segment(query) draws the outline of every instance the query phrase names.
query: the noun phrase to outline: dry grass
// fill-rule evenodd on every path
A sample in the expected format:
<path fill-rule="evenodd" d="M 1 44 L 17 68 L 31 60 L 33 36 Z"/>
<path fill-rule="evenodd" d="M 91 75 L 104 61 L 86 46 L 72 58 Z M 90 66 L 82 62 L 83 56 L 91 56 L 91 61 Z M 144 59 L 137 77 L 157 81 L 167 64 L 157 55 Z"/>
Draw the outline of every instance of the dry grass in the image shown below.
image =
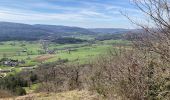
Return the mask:
<path fill-rule="evenodd" d="M 0 89 L 0 98 L 12 97 L 12 94 L 7 91 L 3 90 L 2 92 Z"/>
<path fill-rule="evenodd" d="M 85 90 L 80 91 L 76 90 L 72 90 L 74 91 L 70 91 L 59 93 L 41 93 L 33 94 L 29 94 L 25 96 L 22 96 L 14 98 L 10 98 L 0 99 L 1 100 L 102 100 L 104 99 L 97 94 L 95 94 Z"/>

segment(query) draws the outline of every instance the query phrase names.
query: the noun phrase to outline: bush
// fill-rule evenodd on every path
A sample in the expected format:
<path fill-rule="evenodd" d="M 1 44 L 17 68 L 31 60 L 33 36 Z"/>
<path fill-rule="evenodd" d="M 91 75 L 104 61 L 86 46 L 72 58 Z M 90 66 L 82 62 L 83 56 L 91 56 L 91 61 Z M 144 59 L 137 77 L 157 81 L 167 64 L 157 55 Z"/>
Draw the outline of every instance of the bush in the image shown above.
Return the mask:
<path fill-rule="evenodd" d="M 157 100 L 160 95 L 163 99 L 164 98 L 168 97 L 168 93 L 170 93 L 168 89 L 169 85 L 167 84 L 166 79 L 167 78 L 162 75 L 165 73 L 162 69 L 162 66 L 167 66 L 165 65 L 161 65 L 159 59 L 154 59 L 150 56 L 145 56 L 145 54 L 141 52 L 135 50 L 131 50 L 125 51 L 120 50 L 120 52 L 112 52 L 108 55 L 99 59 L 94 63 L 93 68 L 91 75 L 90 79 L 91 89 L 94 90 L 100 94 L 110 99 L 113 99 L 115 94 L 121 97 L 126 100 L 128 99 L 133 100 Z"/>
<path fill-rule="evenodd" d="M 22 95 L 26 94 L 26 92 L 24 93 L 25 90 L 21 87 L 27 87 L 28 85 L 27 81 L 26 81 L 18 75 L 10 75 L 5 77 L 1 79 L 0 80 L 0 89 L 9 91 L 13 94 L 18 95 Z"/>
<path fill-rule="evenodd" d="M 26 93 L 25 89 L 24 89 L 21 87 L 17 87 L 15 90 L 15 94 L 18 95 L 26 95 Z"/>
<path fill-rule="evenodd" d="M 38 79 L 36 74 L 34 74 L 32 73 L 30 77 L 30 81 L 33 83 Z"/>
<path fill-rule="evenodd" d="M 86 75 L 88 75 L 89 71 L 89 66 L 81 65 L 82 66 L 76 65 L 60 65 L 52 66 L 53 65 L 47 67 L 43 66 L 42 66 L 35 70 L 38 77 L 38 80 L 42 83 L 37 90 L 37 91 L 46 92 L 58 92 L 72 90 L 76 89 L 80 89 L 84 88 L 86 83 L 85 82 Z"/>

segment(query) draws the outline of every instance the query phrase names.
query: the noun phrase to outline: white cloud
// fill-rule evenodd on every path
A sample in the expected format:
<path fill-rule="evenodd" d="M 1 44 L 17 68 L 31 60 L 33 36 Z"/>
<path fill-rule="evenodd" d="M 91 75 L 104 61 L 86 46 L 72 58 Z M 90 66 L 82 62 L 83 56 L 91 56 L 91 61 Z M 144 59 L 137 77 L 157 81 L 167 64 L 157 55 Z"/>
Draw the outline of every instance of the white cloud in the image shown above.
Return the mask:
<path fill-rule="evenodd" d="M 92 3 L 80 1 L 82 2 L 84 6 L 80 7 L 69 6 L 65 7 L 60 5 L 56 5 L 45 2 L 29 3 L 26 5 L 33 8 L 46 9 L 51 10 L 50 12 L 46 11 L 42 12 L 42 11 L 27 9 L 14 8 L 6 7 L 0 7 L 0 21 L 8 21 L 26 23 L 33 24 L 37 23 L 52 24 L 59 24 L 74 25 L 72 26 L 78 25 L 82 27 L 112 27 L 120 27 L 120 26 L 124 27 L 128 25 L 127 20 L 122 16 L 121 15 L 119 11 L 120 9 L 124 9 L 123 7 L 110 4 Z M 134 9 L 130 8 L 125 9 L 130 13 L 137 13 L 138 11 Z M 121 23 L 120 25 L 120 21 L 122 21 L 125 23 Z M 23 6 L 27 6 L 25 5 L 20 5 Z M 60 11 L 61 9 L 61 12 L 57 12 Z"/>

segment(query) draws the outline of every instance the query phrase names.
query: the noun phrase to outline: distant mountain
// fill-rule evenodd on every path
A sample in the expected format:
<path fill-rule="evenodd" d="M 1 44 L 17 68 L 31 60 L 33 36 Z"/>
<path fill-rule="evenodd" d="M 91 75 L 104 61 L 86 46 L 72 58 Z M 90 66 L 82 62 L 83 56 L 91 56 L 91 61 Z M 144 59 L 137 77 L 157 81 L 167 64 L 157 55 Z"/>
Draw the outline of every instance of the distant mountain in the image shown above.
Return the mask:
<path fill-rule="evenodd" d="M 54 36 L 59 36 L 57 37 L 63 36 L 78 35 L 82 34 L 85 35 L 94 34 L 94 32 L 90 31 L 87 29 L 82 28 L 78 27 L 61 26 L 53 25 L 40 25 L 42 24 L 33 25 L 17 23 L 5 22 L 0 22 L 0 41 L 17 40 L 36 40 L 53 35 Z"/>
<path fill-rule="evenodd" d="M 126 29 L 116 28 L 101 28 L 89 29 L 77 27 L 64 26 L 54 25 L 47 25 L 39 24 L 33 25 L 17 23 L 7 22 L 0 22 L 0 41 L 17 40 L 38 40 L 43 38 L 53 37 L 53 38 L 57 37 L 61 37 L 65 36 L 70 37 L 68 36 L 87 35 L 91 35 L 96 36 L 102 34 L 119 34 L 126 33 L 131 30 Z"/>
<path fill-rule="evenodd" d="M 96 33 L 109 34 L 115 34 L 126 33 L 130 31 L 130 29 L 116 28 L 91 28 L 93 29 L 88 29 L 91 31 Z"/>

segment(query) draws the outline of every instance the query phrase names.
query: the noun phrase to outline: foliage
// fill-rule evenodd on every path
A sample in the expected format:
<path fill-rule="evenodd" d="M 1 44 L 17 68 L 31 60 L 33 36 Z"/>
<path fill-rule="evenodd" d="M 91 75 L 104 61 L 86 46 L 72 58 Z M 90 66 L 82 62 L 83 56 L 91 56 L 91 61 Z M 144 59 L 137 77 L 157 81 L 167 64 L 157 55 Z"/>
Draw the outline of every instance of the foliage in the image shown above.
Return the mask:
<path fill-rule="evenodd" d="M 25 87 L 28 86 L 27 80 L 26 82 L 24 79 L 17 75 L 8 75 L 10 76 L 6 76 L 5 78 L 0 79 L 0 87 L 2 90 L 6 90 L 10 91 L 15 95 L 22 95 L 26 94 L 25 90 L 21 87 Z"/>
<path fill-rule="evenodd" d="M 101 35 L 95 38 L 95 39 L 100 41 L 109 40 L 117 40 L 124 39 L 124 35 L 126 34 L 108 34 L 104 35 Z"/>
<path fill-rule="evenodd" d="M 66 37 L 68 38 L 58 38 L 52 41 L 53 42 L 60 44 L 72 44 L 85 42 L 87 40 L 78 39 L 74 38 L 70 38 Z"/>
<path fill-rule="evenodd" d="M 26 95 L 26 92 L 24 88 L 20 87 L 16 87 L 15 94 L 20 95 Z"/>

